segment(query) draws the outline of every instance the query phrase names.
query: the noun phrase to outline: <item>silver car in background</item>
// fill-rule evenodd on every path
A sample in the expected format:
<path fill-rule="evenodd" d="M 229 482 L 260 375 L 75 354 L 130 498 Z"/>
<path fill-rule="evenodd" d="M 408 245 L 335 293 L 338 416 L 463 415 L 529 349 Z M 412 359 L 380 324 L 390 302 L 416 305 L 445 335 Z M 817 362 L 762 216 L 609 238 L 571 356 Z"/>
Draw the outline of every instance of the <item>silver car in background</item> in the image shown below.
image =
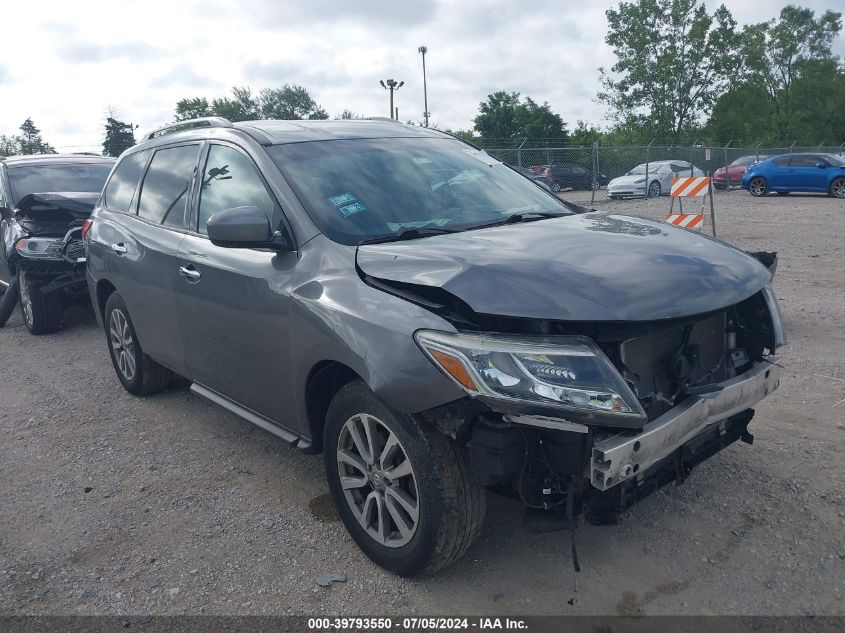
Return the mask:
<path fill-rule="evenodd" d="M 648 197 L 655 197 L 670 193 L 673 178 L 684 176 L 705 176 L 704 172 L 688 161 L 676 160 L 646 162 L 637 166 L 623 176 L 612 179 L 609 183 L 607 189 L 609 198 L 613 199 L 629 197 L 645 197 L 647 192 Z"/>

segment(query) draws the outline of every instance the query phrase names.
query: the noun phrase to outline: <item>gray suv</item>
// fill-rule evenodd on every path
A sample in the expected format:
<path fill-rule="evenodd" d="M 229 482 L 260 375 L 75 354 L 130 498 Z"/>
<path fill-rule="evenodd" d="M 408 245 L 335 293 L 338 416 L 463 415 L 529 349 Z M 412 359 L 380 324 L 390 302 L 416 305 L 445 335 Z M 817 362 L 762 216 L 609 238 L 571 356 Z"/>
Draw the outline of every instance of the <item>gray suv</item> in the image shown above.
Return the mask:
<path fill-rule="evenodd" d="M 692 467 L 738 439 L 750 442 L 751 407 L 778 386 L 778 368 L 771 357 L 785 341 L 784 325 L 771 285 L 775 259 L 765 254 L 759 260 L 718 241 L 661 223 L 594 212 L 568 204 L 478 149 L 442 132 L 382 120 L 241 122 L 212 118 L 162 128 L 122 155 L 110 176 L 86 229 L 89 288 L 119 380 L 131 394 L 148 395 L 166 388 L 174 374 L 189 379 L 191 390 L 309 453 L 323 452 L 329 488 L 345 527 L 371 560 L 400 575 L 431 573 L 460 558 L 481 529 L 488 489 L 523 501 L 529 527 L 573 529 L 581 516 L 594 523 L 611 522 L 638 499 L 670 482 L 682 482 Z"/>

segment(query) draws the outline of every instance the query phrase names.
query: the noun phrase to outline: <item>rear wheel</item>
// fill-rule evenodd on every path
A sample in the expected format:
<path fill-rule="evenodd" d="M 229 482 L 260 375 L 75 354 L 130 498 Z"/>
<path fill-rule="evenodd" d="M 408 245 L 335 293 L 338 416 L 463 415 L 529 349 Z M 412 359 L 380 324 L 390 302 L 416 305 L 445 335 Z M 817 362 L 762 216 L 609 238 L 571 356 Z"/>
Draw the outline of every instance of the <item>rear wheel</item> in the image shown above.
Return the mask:
<path fill-rule="evenodd" d="M 22 317 L 29 332 L 34 335 L 40 335 L 55 332 L 60 328 L 64 309 L 61 295 L 58 291 L 44 293 L 40 287 L 36 285 L 25 271 L 18 269 L 18 291 Z"/>
<path fill-rule="evenodd" d="M 118 293 L 114 292 L 108 298 L 105 308 L 104 320 L 110 355 L 119 380 L 128 392 L 138 396 L 153 394 L 164 390 L 168 385 L 173 374 L 144 353 L 141 347 L 124 301 Z"/>
<path fill-rule="evenodd" d="M 465 450 L 446 436 L 433 429 L 424 428 L 411 416 L 394 412 L 361 381 L 356 380 L 342 388 L 332 401 L 327 414 L 324 432 L 324 456 L 328 482 L 334 502 L 347 529 L 360 548 L 377 564 L 394 573 L 405 576 L 435 572 L 459 559 L 480 531 L 486 505 L 486 490 L 471 481 Z"/>
<path fill-rule="evenodd" d="M 833 180 L 830 186 L 829 193 L 833 196 L 839 198 L 845 198 L 845 177 L 838 177 Z"/>
<path fill-rule="evenodd" d="M 650 183 L 648 189 L 648 197 L 657 197 L 661 195 L 661 187 L 660 182 L 655 180 Z"/>
<path fill-rule="evenodd" d="M 556 181 L 552 181 L 551 185 L 550 186 L 552 191 L 556 193 L 561 191 L 561 187 L 562 188 L 560 183 Z"/>
<path fill-rule="evenodd" d="M 764 196 L 768 191 L 768 184 L 765 178 L 759 176 L 751 179 L 748 189 L 751 194 L 756 197 Z"/>

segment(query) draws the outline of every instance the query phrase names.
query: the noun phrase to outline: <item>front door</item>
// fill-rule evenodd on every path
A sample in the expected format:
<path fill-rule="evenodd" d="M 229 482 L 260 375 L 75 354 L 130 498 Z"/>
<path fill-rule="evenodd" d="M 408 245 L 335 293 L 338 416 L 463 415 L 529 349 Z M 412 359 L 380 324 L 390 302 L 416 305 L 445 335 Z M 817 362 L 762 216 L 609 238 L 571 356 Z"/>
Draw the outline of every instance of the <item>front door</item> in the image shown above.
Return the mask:
<path fill-rule="evenodd" d="M 195 217 L 196 233 L 185 236 L 179 250 L 180 289 L 178 293 L 181 330 L 191 379 L 256 413 L 284 425 L 292 406 L 289 352 L 290 293 L 297 256 L 295 252 L 275 252 L 263 249 L 224 248 L 213 245 L 205 235 L 208 220 L 214 213 L 239 206 L 255 206 L 266 212 L 274 230 L 282 226 L 282 211 L 254 163 L 241 149 L 230 144 L 209 144 L 202 171 Z"/>

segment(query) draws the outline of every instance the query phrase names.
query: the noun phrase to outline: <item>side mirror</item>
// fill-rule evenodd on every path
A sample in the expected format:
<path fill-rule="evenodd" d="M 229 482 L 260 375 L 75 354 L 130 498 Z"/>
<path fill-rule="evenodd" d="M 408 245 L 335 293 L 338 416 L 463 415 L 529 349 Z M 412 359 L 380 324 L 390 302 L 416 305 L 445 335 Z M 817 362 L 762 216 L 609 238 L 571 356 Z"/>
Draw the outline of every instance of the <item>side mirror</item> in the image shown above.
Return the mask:
<path fill-rule="evenodd" d="M 823 169 L 827 167 L 826 163 L 822 162 L 815 163 L 817 168 Z"/>
<path fill-rule="evenodd" d="M 207 226 L 208 237 L 214 245 L 229 248 L 267 248 L 275 250 L 292 250 L 289 242 L 281 233 L 273 234 L 266 214 L 254 205 L 227 209 L 214 214 L 208 221 Z"/>

